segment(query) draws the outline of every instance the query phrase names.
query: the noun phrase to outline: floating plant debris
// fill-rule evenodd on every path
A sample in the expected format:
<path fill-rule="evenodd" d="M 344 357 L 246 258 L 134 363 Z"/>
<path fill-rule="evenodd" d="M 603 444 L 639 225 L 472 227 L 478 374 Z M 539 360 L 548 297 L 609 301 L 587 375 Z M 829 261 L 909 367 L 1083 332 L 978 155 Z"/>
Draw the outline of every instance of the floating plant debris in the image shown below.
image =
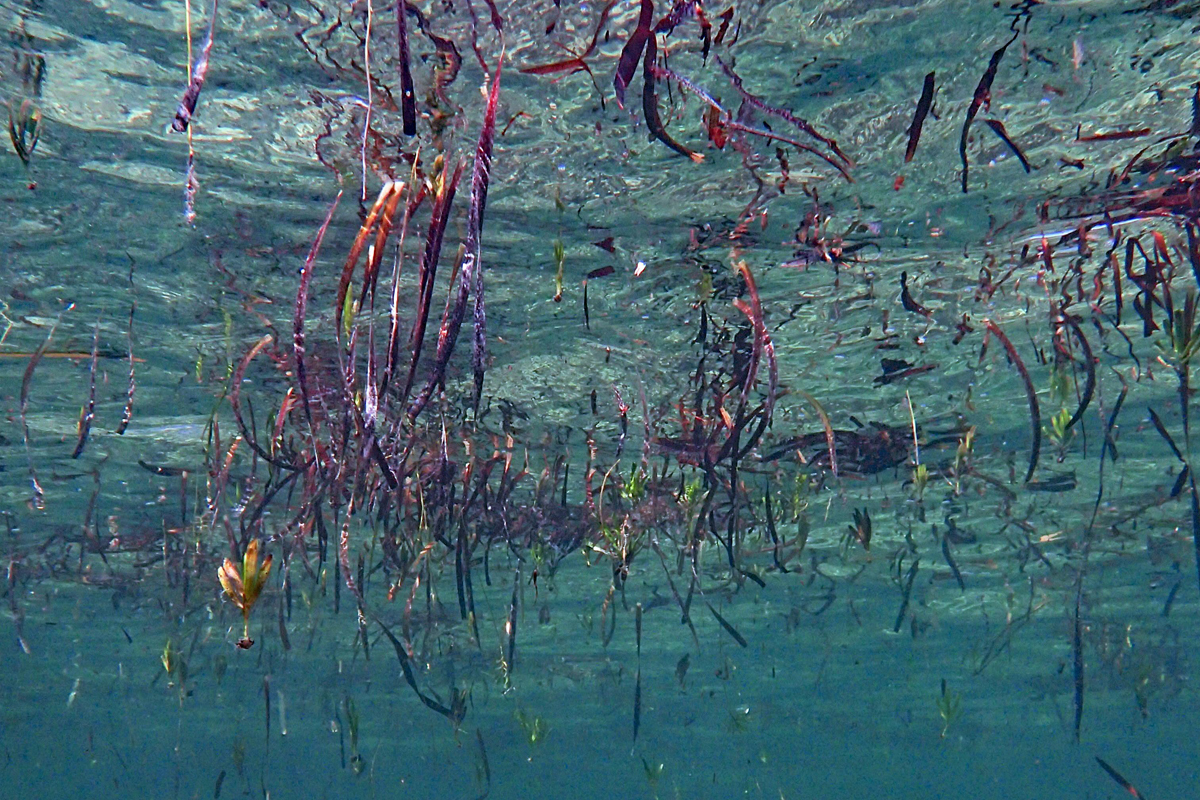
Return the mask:
<path fill-rule="evenodd" d="M 1143 795 L 1127 780 L 1118 772 L 1105 761 L 1096 755 L 1095 759 L 1102 769 L 1124 790 L 1137 800 L 1145 800 Z"/>
<path fill-rule="evenodd" d="M 11 142 L 16 153 L 24 165 L 28 169 L 35 149 L 38 143 L 42 129 L 42 113 L 35 103 L 29 99 L 23 99 L 15 110 L 10 102 L 8 129 Z"/>
<path fill-rule="evenodd" d="M 209 19 L 208 29 L 198 55 L 191 65 L 189 82 L 179 102 L 171 127 L 177 132 L 181 133 L 187 131 L 207 75 L 212 48 L 219 0 L 214 0 Z"/>
<path fill-rule="evenodd" d="M 911 162 L 915 154 L 923 128 L 925 120 L 931 108 L 935 89 L 935 72 L 931 71 L 924 78 L 922 92 L 918 101 L 912 122 L 908 132 L 908 142 L 905 153 L 904 162 L 907 163 Z"/>

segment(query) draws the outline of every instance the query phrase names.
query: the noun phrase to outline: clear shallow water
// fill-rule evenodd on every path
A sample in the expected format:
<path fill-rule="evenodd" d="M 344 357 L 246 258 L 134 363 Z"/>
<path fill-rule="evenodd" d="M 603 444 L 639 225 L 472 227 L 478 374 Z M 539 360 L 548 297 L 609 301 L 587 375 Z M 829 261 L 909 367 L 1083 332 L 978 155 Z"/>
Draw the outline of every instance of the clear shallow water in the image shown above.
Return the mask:
<path fill-rule="evenodd" d="M 1113 233 L 1096 226 L 1086 258 L 1063 234 L 1106 207 L 1117 217 L 1140 200 L 1103 196 L 1106 180 L 1150 144 L 1125 190 L 1183 185 L 1195 161 L 1170 161 L 1159 138 L 1189 130 L 1197 71 L 1191 3 L 1040 3 L 1025 16 L 990 4 L 734 3 L 736 42 L 714 46 L 762 100 L 810 119 L 854 160 L 853 183 L 791 149 L 786 183 L 774 145 L 755 139 L 707 145 L 700 101 L 660 81 L 660 111 L 672 136 L 706 156 L 696 165 L 646 137 L 639 70 L 623 112 L 612 99 L 612 72 L 638 20 L 636 3 L 617 4 L 589 61 L 606 102 L 586 77 L 520 74 L 590 40 L 601 9 L 565 1 L 553 34 L 544 33 L 552 4 L 503 4 L 506 52 L 482 254 L 487 271 L 489 360 L 478 427 L 471 412 L 470 316 L 446 376 L 446 399 L 423 412 L 399 512 L 357 509 L 348 529 L 347 565 L 363 593 L 364 629 L 336 558 L 353 480 L 309 473 L 248 518 L 277 480 L 243 441 L 224 467 L 236 429 L 227 389 L 234 370 L 264 333 L 278 336 L 248 367 L 240 396 L 261 430 L 295 384 L 291 334 L 299 269 L 341 179 L 345 191 L 316 264 L 306 325 L 313 385 L 337 386 L 334 299 L 345 254 L 384 177 L 409 180 L 396 148 L 466 163 L 447 231 L 418 387 L 427 376 L 456 249 L 466 234 L 471 158 L 483 113 L 466 4 L 419 4 L 436 34 L 455 41 L 464 63 L 444 100 L 431 97 L 434 44 L 410 24 L 421 122 L 416 140 L 401 135 L 399 111 L 378 100 L 365 190 L 360 186 L 365 5 L 222 4 L 209 73 L 192 126 L 199 184 L 194 226 L 183 220 L 185 137 L 166 132 L 186 77 L 182 4 L 56 2 L 0 5 L 12 57 L 0 65 L 0 93 L 14 110 L 28 97 L 44 117 L 29 173 L 11 149 L 0 161 L 4 427 L 5 603 L 0 774 L 11 796 L 538 797 L 1119 797 L 1124 791 L 1093 761 L 1098 754 L 1149 797 L 1184 797 L 1195 783 L 1196 570 L 1187 482 L 1171 497 L 1181 465 L 1149 419 L 1152 407 L 1187 459 L 1173 357 L 1132 307 L 1139 287 L 1123 277 L 1121 326 L 1107 256 Z M 725 455 L 706 478 L 700 446 L 679 445 L 697 414 L 721 449 L 720 407 L 734 418 L 753 331 L 732 301 L 751 297 L 729 264 L 744 258 L 756 281 L 780 376 L 770 427 L 732 473 Z M 1050 303 L 1067 302 L 1096 358 L 1096 395 L 1061 447 L 1045 432 L 1032 486 L 1024 481 L 1032 443 L 1025 387 L 986 320 L 1004 330 L 1030 373 L 1044 424 L 1081 404 L 1087 361 L 1073 332 L 1059 332 L 1066 391 L 1052 387 L 1056 333 Z M 240 651 L 241 614 L 222 593 L 216 571 L 231 549 L 236 544 L 258 537 L 276 562 Z M 1182 208 L 1116 229 L 1121 268 L 1130 236 L 1153 258 L 1157 230 L 1175 269 L 1155 301 L 1193 289 Z M 959 130 L 980 76 L 1015 22 L 1019 35 L 999 63 L 985 119 L 1000 120 L 1036 169 L 1028 175 L 981 120 L 969 132 L 970 193 L 960 192 Z M 529 470 L 500 509 L 463 504 L 461 468 L 507 450 Z M 668 40 L 668 66 L 737 108 L 737 95 L 686 22 Z M 395 8 L 372 10 L 372 100 L 395 90 Z M 430 218 L 428 200 L 412 217 L 400 287 L 403 340 L 414 318 L 418 258 Z M 898 442 L 883 460 L 843 450 L 839 476 L 827 469 L 822 421 L 808 393 L 844 436 Z M 902 161 L 922 76 L 937 72 L 937 97 L 912 163 Z M 379 623 L 404 640 L 418 687 L 438 704 L 465 697 L 457 725 L 420 703 Z M 478 635 L 460 613 L 454 548 L 460 529 L 469 545 Z M 82 456 L 72 459 L 97 319 L 96 418 Z M 700 508 L 681 499 L 686 485 L 717 488 L 695 562 L 687 544 Z M 291 407 L 283 433 L 296 453 L 315 452 L 302 411 Z M 1102 440 L 1123 385 L 1127 386 L 1095 516 Z M 126 400 L 131 307 L 137 392 L 127 432 L 115 434 Z M 908 392 L 930 481 L 914 489 Z M 458 494 L 435 494 L 442 428 Z M 371 461 L 343 451 L 376 500 L 387 494 Z M 479 2 L 478 43 L 490 65 L 500 49 Z M 883 383 L 883 357 L 933 369 Z M 863 509 L 873 521 L 869 552 L 847 536 Z M 1138 139 L 1077 143 L 1082 134 L 1150 128 Z M 20 409 L 30 359 L 62 316 L 27 385 L 25 447 Z M 751 409 L 770 395 L 765 363 L 748 396 Z M 612 570 L 622 542 L 636 548 L 624 580 Z M 655 479 L 641 495 L 627 478 L 643 461 Z M 555 303 L 555 240 L 563 244 L 563 299 Z M 782 545 L 776 554 L 764 519 L 768 492 Z M 797 226 L 816 212 L 820 234 L 797 244 Z M 929 319 L 901 303 L 900 272 Z M 621 455 L 616 389 L 630 409 Z M 590 437 L 595 444 L 592 506 L 585 499 Z M 518 564 L 515 647 L 509 656 L 514 573 Z M 956 464 L 955 447 L 973 426 L 974 448 Z M 1076 744 L 1076 652 L 1084 709 Z M 330 388 L 317 417 L 348 404 Z M 845 261 L 803 263 L 842 244 Z M 209 9 L 192 8 L 197 47 Z M 319 420 L 326 454 L 342 438 Z M 380 541 L 402 542 L 401 571 Z M 433 136 L 432 103 L 451 116 Z M 321 556 L 318 512 L 333 540 Z M 645 610 L 638 657 L 636 604 Z M 488 480 L 495 501 L 502 457 Z M 1054 273 L 1037 251 L 1046 236 Z"/>

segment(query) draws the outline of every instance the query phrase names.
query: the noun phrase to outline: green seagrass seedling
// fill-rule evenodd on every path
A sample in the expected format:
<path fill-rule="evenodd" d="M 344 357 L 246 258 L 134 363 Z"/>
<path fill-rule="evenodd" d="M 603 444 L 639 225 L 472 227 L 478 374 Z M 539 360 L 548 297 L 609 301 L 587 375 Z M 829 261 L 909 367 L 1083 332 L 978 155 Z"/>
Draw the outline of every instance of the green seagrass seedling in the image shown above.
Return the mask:
<path fill-rule="evenodd" d="M 1067 448 L 1074 437 L 1074 430 L 1070 427 L 1071 415 L 1068 409 L 1064 407 L 1059 410 L 1050 420 L 1048 425 L 1043 426 L 1044 432 L 1057 449 L 1059 463 L 1064 460 Z"/>
<path fill-rule="evenodd" d="M 1190 362 L 1200 349 L 1200 324 L 1197 320 L 1197 297 L 1195 291 L 1189 291 L 1186 297 L 1182 308 L 1175 308 L 1172 314 L 1166 321 L 1167 342 L 1157 341 L 1158 347 L 1177 370 L 1185 370 L 1190 366 Z"/>
<path fill-rule="evenodd" d="M 913 468 L 912 475 L 912 481 L 913 493 L 917 500 L 922 500 L 924 492 L 927 486 L 929 478 L 929 472 L 926 464 L 918 464 Z"/>
<path fill-rule="evenodd" d="M 644 497 L 647 484 L 647 477 L 645 471 L 636 465 L 631 469 L 629 479 L 623 484 L 621 492 L 623 497 L 633 503 L 637 503 Z"/>
<path fill-rule="evenodd" d="M 538 715 L 526 713 L 522 710 L 517 710 L 515 716 L 528 742 L 532 746 L 539 744 L 544 741 L 550 730 L 548 723 Z"/>
<path fill-rule="evenodd" d="M 939 738 L 945 738 L 948 728 L 960 717 L 962 699 L 960 693 L 949 690 L 946 681 L 942 678 L 941 685 L 941 692 L 937 700 L 937 706 L 939 714 L 943 721 L 943 726 Z"/>

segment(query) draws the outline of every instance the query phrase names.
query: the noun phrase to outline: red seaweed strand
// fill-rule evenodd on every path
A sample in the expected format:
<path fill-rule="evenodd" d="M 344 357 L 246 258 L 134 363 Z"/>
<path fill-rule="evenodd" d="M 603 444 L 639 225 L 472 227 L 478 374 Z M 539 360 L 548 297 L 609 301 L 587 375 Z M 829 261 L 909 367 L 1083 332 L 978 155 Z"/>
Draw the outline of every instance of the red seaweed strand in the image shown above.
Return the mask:
<path fill-rule="evenodd" d="M 1030 375 L 1011 341 L 993 321 L 986 319 L 985 324 L 988 331 L 999 339 L 1005 350 L 1009 360 L 1017 371 L 1023 382 L 1029 407 L 1032 438 L 1030 458 L 1028 469 L 1024 481 L 1028 483 L 1036 469 L 1040 453 L 1041 438 L 1042 432 L 1040 409 L 1033 384 Z"/>
<path fill-rule="evenodd" d="M 960 137 L 959 149 L 962 166 L 961 186 L 963 193 L 967 193 L 969 167 L 966 152 L 968 134 L 971 125 L 980 109 L 990 104 L 990 90 L 998 69 L 999 64 L 1007 49 L 1017 39 L 1018 33 L 1014 31 L 1012 37 L 993 53 L 988 65 L 975 90 L 965 118 Z"/>
<path fill-rule="evenodd" d="M 643 111 L 648 128 L 653 136 L 677 153 L 690 159 L 697 164 L 703 161 L 704 156 L 690 149 L 673 139 L 666 130 L 658 111 L 658 97 L 656 89 L 654 68 L 657 56 L 657 44 L 652 36 L 645 44 L 643 75 L 644 79 L 643 94 Z"/>
<path fill-rule="evenodd" d="M 400 0 L 397 4 L 398 57 L 401 87 L 401 104 L 403 131 L 406 136 L 412 136 L 416 134 L 416 108 L 414 84 L 411 69 L 411 60 L 406 20 L 407 2 Z"/>
<path fill-rule="evenodd" d="M 318 231 L 305 261 L 301 274 L 297 292 L 293 322 L 293 352 L 296 381 L 300 391 L 303 408 L 311 432 L 314 428 L 305 364 L 305 337 L 304 328 L 309 288 L 313 269 L 324 237 L 342 195 L 340 190 L 329 208 L 323 222 Z"/>
<path fill-rule="evenodd" d="M 653 19 L 653 0 L 641 0 L 638 25 L 622 49 L 614 79 L 614 87 L 618 104 L 623 110 L 625 103 L 625 92 L 635 73 L 639 61 L 646 46 L 652 35 L 651 26 Z"/>
<path fill-rule="evenodd" d="M 917 105 L 913 120 L 908 131 L 908 143 L 905 153 L 904 162 L 909 163 L 914 157 L 925 120 L 931 108 L 935 89 L 935 72 L 931 71 L 925 75 L 922 92 Z"/>
<path fill-rule="evenodd" d="M 816 139 L 830 148 L 846 167 L 852 167 L 854 162 L 844 154 L 835 140 L 820 133 L 806 120 L 797 116 L 789 110 L 772 106 L 757 96 L 745 89 L 741 78 L 735 74 L 731 65 L 727 64 L 718 56 L 717 61 L 739 94 L 746 103 L 762 112 L 781 118 L 795 126 L 803 132 Z"/>
<path fill-rule="evenodd" d="M 402 404 L 407 399 L 415 381 L 419 357 L 423 344 L 431 305 L 437 267 L 440 256 L 444 235 L 455 193 L 464 167 L 461 162 L 456 166 L 452 175 L 447 179 L 448 165 L 444 168 L 441 183 L 441 192 L 434 198 L 430 224 L 427 231 L 425 251 L 419 269 L 419 306 L 410 339 L 412 354 L 409 371 L 404 388 L 400 395 Z M 410 418 L 417 416 L 410 411 Z"/>
<path fill-rule="evenodd" d="M 124 434 L 132 418 L 134 398 L 136 389 L 135 376 L 135 360 L 133 354 L 133 325 L 136 303 L 131 305 L 129 318 L 128 339 L 129 378 L 128 382 L 126 401 L 121 419 L 116 429 L 118 435 Z"/>
<path fill-rule="evenodd" d="M 73 460 L 79 458 L 85 449 L 92 423 L 94 419 L 95 405 L 96 373 L 100 324 L 98 320 L 94 330 L 93 340 L 89 364 L 89 389 L 88 400 L 82 408 L 77 427 L 77 442 L 72 455 Z"/>

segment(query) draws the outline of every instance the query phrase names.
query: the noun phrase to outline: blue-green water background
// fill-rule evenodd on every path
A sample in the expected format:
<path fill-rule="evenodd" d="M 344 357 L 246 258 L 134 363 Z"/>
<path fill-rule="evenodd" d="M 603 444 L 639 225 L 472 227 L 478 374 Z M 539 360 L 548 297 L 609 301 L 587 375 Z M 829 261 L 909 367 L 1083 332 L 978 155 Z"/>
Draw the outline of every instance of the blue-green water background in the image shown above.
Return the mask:
<path fill-rule="evenodd" d="M 768 441 L 821 430 L 804 390 L 844 429 L 851 419 L 908 425 L 907 389 L 921 424 L 951 429 L 959 413 L 977 427 L 976 464 L 1016 494 L 976 481 L 964 495 L 935 477 L 919 523 L 907 467 L 833 481 L 809 499 L 810 540 L 798 570 L 705 597 L 749 642 L 742 649 L 698 602 L 693 639 L 651 554 L 634 564 L 611 642 L 602 643 L 602 608 L 612 575 L 575 553 L 535 590 L 524 575 L 516 663 L 507 681 L 500 671 L 514 564 L 493 552 L 491 587 L 479 586 L 480 642 L 453 615 L 425 638 L 421 683 L 470 688 L 469 713 L 460 731 L 423 707 L 404 684 L 386 640 L 363 652 L 351 606 L 334 613 L 329 586 L 296 588 L 286 650 L 274 630 L 281 591 L 268 587 L 250 652 L 235 650 L 241 616 L 222 599 L 214 568 L 191 578 L 186 603 L 154 558 L 84 554 L 81 520 L 97 485 L 92 535 L 161 543 L 180 527 L 179 482 L 138 468 L 138 459 L 190 468 L 192 517 L 204 500 L 204 431 L 232 367 L 270 323 L 287 332 L 299 267 L 338 183 L 314 156 L 314 141 L 329 123 L 326 155 L 346 185 L 314 282 L 310 332 L 330 335 L 335 274 L 360 222 L 360 159 L 362 81 L 339 67 L 360 56 L 366 5 L 223 3 L 209 74 L 193 125 L 200 189 L 194 226 L 183 220 L 184 138 L 166 131 L 186 77 L 183 3 L 55 0 L 23 5 L 4 0 L 0 100 L 36 99 L 45 125 L 28 173 L 11 149 L 0 157 L 0 276 L 4 332 L 0 380 L 6 418 L 0 492 L 10 620 L 0 621 L 0 784 L 3 797 L 212 797 L 221 774 L 221 797 L 537 797 L 1104 798 L 1124 795 L 1092 759 L 1099 754 L 1151 798 L 1191 797 L 1197 782 L 1197 591 L 1187 501 L 1167 498 L 1179 467 L 1147 419 L 1150 406 L 1179 431 L 1174 376 L 1127 308 L 1124 327 L 1141 367 L 1113 330 L 1095 334 L 1100 391 L 1060 464 L 1044 443 L 1041 475 L 1075 471 L 1076 490 L 1048 495 L 1021 488 L 1030 440 L 1024 389 L 995 342 L 981 359 L 981 319 L 999 322 L 1025 357 L 1049 418 L 1049 368 L 1034 359 L 1051 341 L 1039 263 L 1024 266 L 988 301 L 975 297 L 981 265 L 1006 272 L 1025 243 L 1075 227 L 1073 222 L 1038 223 L 1037 204 L 1096 191 L 1149 140 L 1078 144 L 1075 132 L 1151 127 L 1154 137 L 1187 130 L 1197 77 L 1195 3 L 1043 2 L 1024 18 L 991 2 L 734 2 L 741 35 L 727 50 L 752 91 L 830 131 L 856 163 L 854 185 L 793 152 L 783 192 L 773 147 L 754 142 L 749 160 L 768 185 L 759 216 L 738 246 L 757 277 L 785 388 Z M 597 389 L 601 455 L 615 452 L 614 386 L 631 406 L 631 451 L 641 449 L 641 395 L 666 436 L 696 360 L 697 295 L 704 273 L 729 274 L 730 243 L 694 246 L 732 230 L 755 190 L 740 153 L 702 148 L 701 105 L 677 95 L 667 124 L 707 158 L 695 166 L 647 139 L 645 124 L 612 101 L 610 76 L 638 9 L 620 2 L 590 63 L 608 99 L 603 109 L 588 76 L 522 76 L 516 69 L 565 57 L 552 41 L 578 46 L 591 36 L 599 8 L 565 0 L 555 34 L 543 32 L 551 2 L 498 4 L 509 26 L 484 247 L 489 289 L 489 399 L 511 403 L 534 469 L 561 454 L 581 465 Z M 1103 427 L 1124 379 L 1132 386 L 1116 431 L 1121 458 L 1109 466 L 1082 598 L 1086 701 L 1080 744 L 1073 741 L 1073 615 L 1081 538 L 1093 510 Z M 86 352 L 100 320 L 97 419 L 85 456 L 71 460 L 79 409 L 88 394 L 87 358 L 44 358 L 29 385 L 29 456 L 45 489 L 45 509 L 33 507 L 19 412 L 25 366 L 60 314 L 50 353 Z M 1030 176 L 982 125 L 971 134 L 972 192 L 959 192 L 958 131 L 977 81 L 1014 21 L 1021 33 L 998 70 L 988 117 L 1002 120 L 1037 168 Z M 482 74 L 470 52 L 465 2 L 419 4 L 464 51 L 447 151 L 468 155 L 479 127 Z M 829 231 L 866 243 L 853 264 L 794 267 L 793 231 L 815 200 L 827 206 Z M 735 103 L 724 76 L 699 60 L 692 27 L 672 38 L 671 65 Z M 907 129 L 925 72 L 938 72 L 938 99 L 913 163 L 902 164 Z M 889 325 L 903 347 L 893 354 L 937 370 L 880 387 L 878 338 Z M 966 587 L 960 592 L 933 533 L 949 516 L 978 540 L 956 551 Z M 894 634 L 902 589 L 892 560 L 910 534 L 921 559 L 908 612 Z M 391 84 L 394 9 L 377 6 L 374 72 Z M 114 434 L 125 400 L 130 306 L 135 303 L 136 409 L 127 433 Z M 792 473 L 766 466 L 744 478 L 789 509 Z M 877 529 L 870 554 L 842 542 L 854 508 L 869 508 Z M 279 404 L 284 372 L 262 365 L 247 390 L 264 409 Z M 634 741 L 635 603 L 643 603 L 641 728 Z M 169 639 L 189 665 L 182 693 L 159 659 Z M 898 300 L 902 269 L 934 320 L 906 313 Z M 591 329 L 583 327 L 581 278 L 607 264 L 617 273 L 589 285 Z M 963 707 L 944 732 L 938 706 L 943 679 Z M 565 297 L 554 303 L 554 240 L 565 244 Z M 357 708 L 361 775 L 353 768 L 346 698 Z M 490 62 L 500 53 L 480 2 L 480 42 Z M 444 259 L 464 234 L 465 185 Z M 738 325 L 740 314 L 718 294 L 711 313 Z M 379 109 L 376 125 L 398 136 L 399 113 Z M 973 337 L 951 343 L 962 313 L 975 319 Z M 424 92 L 432 47 L 414 44 Z M 30 58 L 44 59 L 40 86 L 21 76 Z M 1167 219 L 1158 226 L 1176 246 L 1182 231 Z M 209 10 L 192 8 L 197 41 Z M 454 610 L 452 577 L 439 602 Z M 614 254 L 590 243 L 613 236 Z"/>

